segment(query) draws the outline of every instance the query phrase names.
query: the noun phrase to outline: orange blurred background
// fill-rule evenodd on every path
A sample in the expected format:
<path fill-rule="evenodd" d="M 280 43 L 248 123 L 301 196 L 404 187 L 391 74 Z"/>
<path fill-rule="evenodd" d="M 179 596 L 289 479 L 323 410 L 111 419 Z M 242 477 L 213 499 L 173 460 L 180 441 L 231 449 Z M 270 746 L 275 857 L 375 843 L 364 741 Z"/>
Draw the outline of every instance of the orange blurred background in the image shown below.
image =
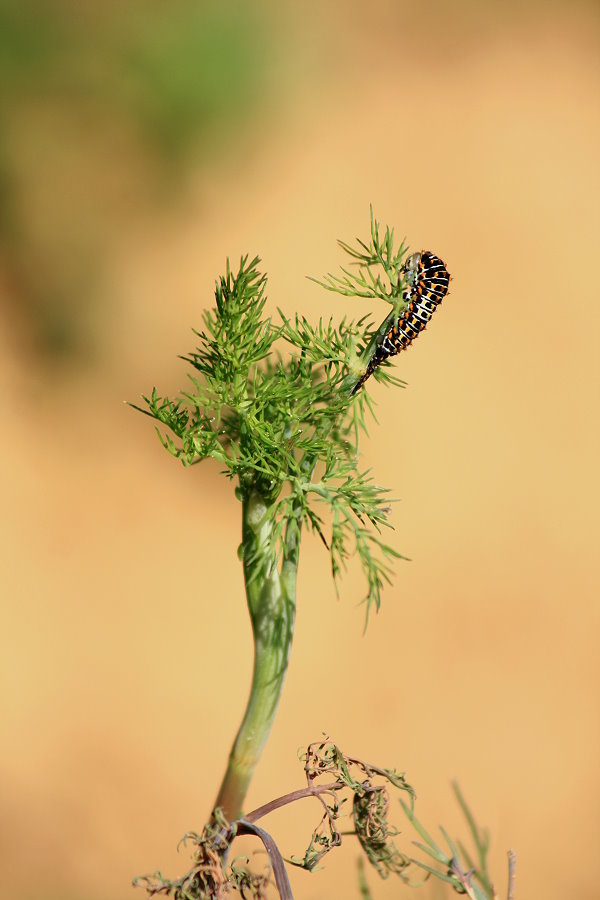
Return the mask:
<path fill-rule="evenodd" d="M 252 651 L 237 551 L 240 509 L 230 486 L 211 463 L 187 471 L 164 454 L 149 422 L 122 404 L 157 386 L 171 395 L 185 386 L 186 367 L 176 356 L 189 350 L 226 256 L 260 253 L 269 276 L 270 307 L 317 317 L 365 314 L 365 301 L 337 299 L 304 278 L 336 269 L 342 258 L 334 240 L 367 235 L 369 204 L 413 246 L 438 252 L 453 275 L 452 293 L 426 335 L 395 363 L 407 391 L 372 388 L 380 423 L 364 446 L 364 464 L 403 501 L 395 507 L 393 544 L 407 557 L 363 638 L 362 583 L 350 577 L 338 603 L 320 542 L 306 539 L 302 551 L 296 638 L 279 716 L 248 798 L 249 809 L 303 783 L 296 751 L 326 730 L 346 752 L 407 771 L 423 822 L 465 834 L 448 785 L 455 776 L 493 841 L 492 869 L 502 898 L 508 847 L 518 850 L 517 898 L 597 898 L 596 849 L 600 839 L 599 798 L 597 467 L 599 444 L 596 258 L 599 233 L 600 16 L 592 3 L 307 2 L 297 5 L 135 0 L 129 4 L 1 1 L 0 16 L 1 377 L 3 386 L 2 547 L 3 624 L 0 652 L 3 692 L 0 828 L 3 895 L 16 900 L 112 900 L 133 896 L 130 878 L 157 868 L 174 876 L 189 868 L 175 844 L 187 829 L 199 829 L 209 812 L 246 699 Z M 318 874 L 291 874 L 297 900 L 359 896 L 355 846 L 349 837 Z M 308 804 L 265 820 L 285 854 L 302 853 L 318 813 Z M 410 889 L 368 873 L 374 898 L 411 897 Z M 422 897 L 447 896 L 440 884 L 428 884 Z"/>

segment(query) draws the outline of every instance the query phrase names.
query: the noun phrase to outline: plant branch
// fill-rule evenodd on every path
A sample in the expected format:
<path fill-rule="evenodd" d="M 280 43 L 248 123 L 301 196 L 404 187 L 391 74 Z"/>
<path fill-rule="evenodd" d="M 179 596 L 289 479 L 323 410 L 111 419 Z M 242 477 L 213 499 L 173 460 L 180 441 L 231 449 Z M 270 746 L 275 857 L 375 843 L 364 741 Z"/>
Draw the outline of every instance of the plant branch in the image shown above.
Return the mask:
<path fill-rule="evenodd" d="M 293 896 L 283 858 L 273 837 L 263 829 L 253 824 L 246 817 L 236 823 L 238 835 L 249 834 L 257 836 L 262 842 L 267 852 L 277 889 L 279 893 L 280 900 L 293 900 Z"/>
<path fill-rule="evenodd" d="M 244 820 L 248 822 L 253 822 L 288 804 L 307 797 L 316 797 L 322 794 L 342 789 L 346 786 L 338 782 L 333 782 L 323 785 L 312 785 L 290 792 L 275 799 L 263 805 L 244 815 Z"/>

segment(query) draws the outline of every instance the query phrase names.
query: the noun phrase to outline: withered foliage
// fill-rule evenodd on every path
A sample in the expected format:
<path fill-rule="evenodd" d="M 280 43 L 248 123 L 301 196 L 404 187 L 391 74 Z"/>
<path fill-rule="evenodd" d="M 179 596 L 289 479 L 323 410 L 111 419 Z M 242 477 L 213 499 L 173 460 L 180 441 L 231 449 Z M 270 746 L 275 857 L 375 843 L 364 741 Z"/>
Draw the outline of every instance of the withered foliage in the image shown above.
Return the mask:
<path fill-rule="evenodd" d="M 171 897 L 175 900 L 223 900 L 233 893 L 240 893 L 244 900 L 266 900 L 269 886 L 275 886 L 282 900 L 291 900 L 292 896 L 282 856 L 272 837 L 254 823 L 275 809 L 306 797 L 314 797 L 322 806 L 322 816 L 312 834 L 308 847 L 302 857 L 292 857 L 287 863 L 311 870 L 334 848 L 341 845 L 343 835 L 355 834 L 368 859 L 382 877 L 399 873 L 410 861 L 392 842 L 398 830 L 388 824 L 389 785 L 408 793 L 412 807 L 414 792 L 402 773 L 376 766 L 345 754 L 329 739 L 310 744 L 302 756 L 307 786 L 264 805 L 232 823 L 227 822 L 218 808 L 200 834 L 188 832 L 181 843 L 193 845 L 193 867 L 182 877 L 175 880 L 164 878 L 160 872 L 135 878 L 134 884 L 144 887 L 150 897 L 159 895 Z M 228 860 L 231 844 L 241 834 L 254 834 L 263 842 L 269 858 L 269 868 L 257 873 L 250 870 L 247 859 Z M 342 832 L 338 821 L 346 815 L 347 808 L 355 830 Z"/>
<path fill-rule="evenodd" d="M 433 876 L 472 900 L 498 900 L 487 867 L 489 835 L 476 824 L 457 785 L 453 786 L 467 822 L 476 851 L 473 858 L 460 841 L 454 842 L 444 829 L 440 830 L 449 850 L 443 849 L 416 817 L 414 809 L 415 793 L 403 774 L 393 769 L 383 768 L 344 754 L 336 744 L 326 738 L 310 744 L 300 757 L 304 764 L 305 786 L 273 800 L 232 822 L 226 821 L 220 809 L 216 809 L 200 835 L 190 831 L 181 842 L 193 844 L 193 867 L 181 878 L 173 881 L 165 878 L 158 872 L 135 879 L 134 884 L 144 887 L 150 897 L 161 895 L 178 900 L 226 900 L 231 894 L 239 893 L 244 900 L 267 900 L 269 889 L 274 888 L 281 900 L 293 900 L 285 863 L 312 871 L 330 851 L 342 844 L 343 836 L 356 837 L 369 863 L 383 879 L 393 874 L 412 887 L 418 887 Z M 255 823 L 275 810 L 305 798 L 315 798 L 320 805 L 322 813 L 303 855 L 285 860 L 272 836 Z M 426 856 L 427 862 L 400 850 L 394 840 L 401 833 L 389 820 L 392 787 L 408 795 L 406 803 L 401 797 L 398 807 L 422 840 L 409 842 Z M 267 868 L 256 873 L 245 856 L 229 860 L 232 842 L 240 835 L 254 835 L 262 842 L 268 858 Z M 510 851 L 508 900 L 514 899 L 514 854 Z M 361 868 L 360 889 L 363 897 L 370 897 L 365 875 Z M 342 831 L 340 823 L 344 818 L 352 827 Z"/>

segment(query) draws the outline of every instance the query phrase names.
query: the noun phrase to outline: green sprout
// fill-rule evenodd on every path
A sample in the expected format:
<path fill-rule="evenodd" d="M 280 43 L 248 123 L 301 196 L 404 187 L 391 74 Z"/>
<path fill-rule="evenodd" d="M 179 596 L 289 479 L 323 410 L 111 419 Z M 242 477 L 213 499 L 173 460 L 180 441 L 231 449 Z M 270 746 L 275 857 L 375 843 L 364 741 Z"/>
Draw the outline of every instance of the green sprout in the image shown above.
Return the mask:
<path fill-rule="evenodd" d="M 393 561 L 401 555 L 383 539 L 390 511 L 388 492 L 376 482 L 369 471 L 359 469 L 359 438 L 373 409 L 367 391 L 351 395 L 377 343 L 402 303 L 404 244 L 394 250 L 393 232 L 386 228 L 383 234 L 371 213 L 370 241 L 341 246 L 350 255 L 355 271 L 345 270 L 341 281 L 327 275 L 325 286 L 342 294 L 387 299 L 393 307 L 378 329 L 368 318 L 311 323 L 304 317 L 287 318 L 280 310 L 276 323 L 265 315 L 267 277 L 259 270 L 259 258 L 242 257 L 236 272 L 229 265 L 216 283 L 214 308 L 205 313 L 196 348 L 182 358 L 191 365 L 190 387 L 175 400 L 161 396 L 154 388 L 140 410 L 158 421 L 157 431 L 164 448 L 187 467 L 209 458 L 216 460 L 224 474 L 235 482 L 235 494 L 242 504 L 242 542 L 239 553 L 243 563 L 247 601 L 254 635 L 255 659 L 251 695 L 217 802 L 231 819 L 238 815 L 251 777 L 271 727 L 287 666 L 293 633 L 300 543 L 303 529 L 317 534 L 327 549 L 336 588 L 351 556 L 357 555 L 366 580 L 365 615 L 380 608 L 382 587 L 391 580 Z M 375 379 L 388 385 L 401 384 L 385 363 L 375 371 Z"/>

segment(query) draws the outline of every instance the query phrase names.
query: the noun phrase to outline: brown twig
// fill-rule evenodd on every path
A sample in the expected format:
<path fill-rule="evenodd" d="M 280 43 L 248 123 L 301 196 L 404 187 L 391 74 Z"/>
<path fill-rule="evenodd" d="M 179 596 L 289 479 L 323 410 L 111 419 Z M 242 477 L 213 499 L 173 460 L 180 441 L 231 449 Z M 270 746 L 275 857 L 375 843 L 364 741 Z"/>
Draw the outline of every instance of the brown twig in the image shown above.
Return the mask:
<path fill-rule="evenodd" d="M 343 789 L 345 785 L 338 782 L 333 782 L 323 785 L 317 785 L 309 784 L 307 787 L 293 791 L 269 802 L 244 815 L 243 821 L 252 823 L 277 809 L 282 807 L 297 800 L 312 796 L 320 799 L 320 795 L 326 793 L 333 793 L 333 791 Z"/>
<path fill-rule="evenodd" d="M 269 833 L 245 819 L 242 819 L 237 821 L 237 834 L 251 834 L 257 836 L 262 842 L 268 854 L 271 867 L 279 895 L 282 900 L 293 900 L 293 896 L 283 858 L 274 839 Z"/>

